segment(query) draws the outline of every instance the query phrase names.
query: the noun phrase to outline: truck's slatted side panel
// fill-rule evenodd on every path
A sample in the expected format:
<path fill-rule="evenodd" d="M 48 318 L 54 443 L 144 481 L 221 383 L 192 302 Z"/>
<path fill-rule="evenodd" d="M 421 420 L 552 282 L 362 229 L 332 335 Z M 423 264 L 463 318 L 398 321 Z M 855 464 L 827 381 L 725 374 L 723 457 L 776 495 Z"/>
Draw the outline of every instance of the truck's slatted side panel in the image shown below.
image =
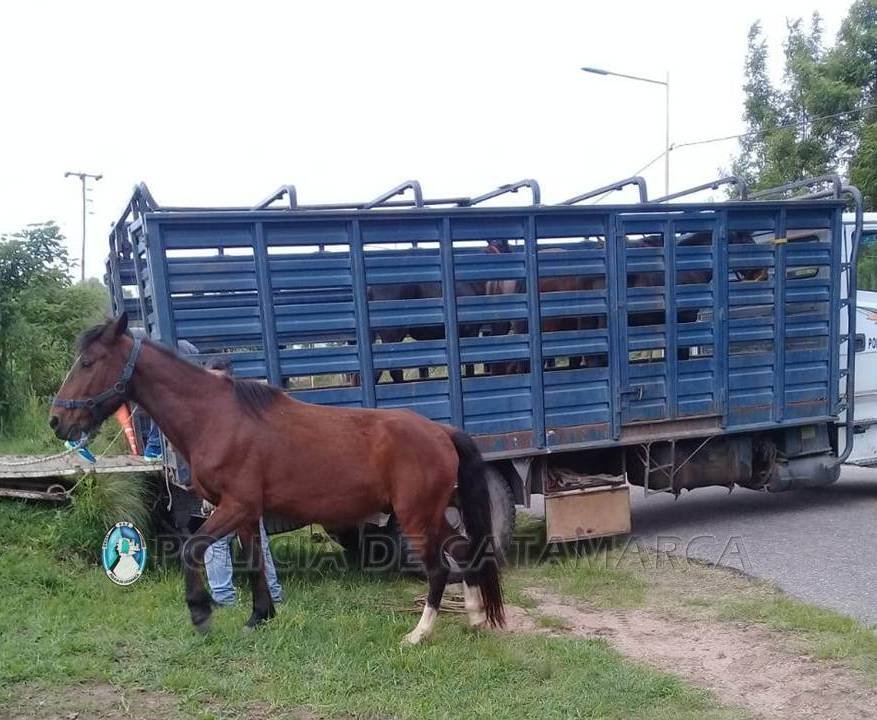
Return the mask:
<path fill-rule="evenodd" d="M 750 232 L 758 245 L 730 245 L 729 266 L 732 271 L 729 286 L 730 392 L 729 425 L 791 421 L 831 415 L 830 388 L 831 348 L 838 339 L 830 337 L 831 278 L 832 248 L 830 231 L 832 215 L 829 211 L 790 208 L 772 214 L 732 213 L 728 224 L 733 230 Z"/>
<path fill-rule="evenodd" d="M 740 244 L 729 246 L 729 338 L 729 425 L 771 421 L 774 380 L 774 364 L 775 318 L 773 310 L 775 302 L 775 249 L 773 245 L 766 246 Z M 764 279 L 746 280 L 747 274 L 761 271 Z"/>
<path fill-rule="evenodd" d="M 785 375 L 784 390 L 785 413 L 788 418 L 811 417 L 829 413 L 830 323 L 831 279 L 830 275 L 831 251 L 827 230 L 822 240 L 816 234 L 811 241 L 805 238 L 797 243 L 789 243 L 785 252 L 787 275 L 785 290 Z"/>
<path fill-rule="evenodd" d="M 540 308 L 542 323 L 542 354 L 550 371 L 544 372 L 544 397 L 546 442 L 549 446 L 610 439 L 612 418 L 609 320 L 611 313 L 608 249 L 606 244 L 607 222 L 606 217 L 571 214 L 537 217 L 536 226 Z"/>
<path fill-rule="evenodd" d="M 361 388 L 346 387 L 359 372 L 352 263 L 350 252 L 350 224 L 342 221 L 320 223 L 264 224 L 262 232 L 265 244 L 267 281 L 271 288 L 274 310 L 270 325 L 277 353 L 277 376 L 284 387 L 315 397 L 315 401 L 337 406 L 362 407 Z"/>
<path fill-rule="evenodd" d="M 528 366 L 533 350 L 528 318 L 529 310 L 527 267 L 523 244 L 526 233 L 527 217 L 493 218 L 487 223 L 474 223 L 466 217 L 451 219 L 449 230 L 454 249 L 456 299 L 461 363 L 476 374 L 462 378 L 462 416 L 464 428 L 471 433 L 495 435 L 524 432 L 528 438 L 536 429 L 533 377 Z M 486 246 L 489 241 L 509 242 L 511 252 L 489 253 Z"/>
<path fill-rule="evenodd" d="M 162 339 L 189 339 L 205 354 L 228 352 L 239 376 L 271 380 L 304 400 L 337 406 L 410 408 L 440 422 L 460 422 L 490 450 L 505 451 L 612 441 L 623 425 L 714 416 L 729 430 L 832 417 L 829 390 L 836 382 L 838 339 L 833 336 L 831 266 L 836 259 L 829 229 L 838 209 L 788 205 L 691 211 L 650 210 L 514 208 L 505 213 L 367 213 L 314 217 L 303 214 L 202 219 L 201 223 L 156 212 L 147 218 L 149 247 L 136 241 L 136 267 L 119 265 L 122 282 L 139 280 L 142 297 L 133 299 L 151 327 L 164 325 Z M 488 241 L 506 246 L 488 252 Z"/>

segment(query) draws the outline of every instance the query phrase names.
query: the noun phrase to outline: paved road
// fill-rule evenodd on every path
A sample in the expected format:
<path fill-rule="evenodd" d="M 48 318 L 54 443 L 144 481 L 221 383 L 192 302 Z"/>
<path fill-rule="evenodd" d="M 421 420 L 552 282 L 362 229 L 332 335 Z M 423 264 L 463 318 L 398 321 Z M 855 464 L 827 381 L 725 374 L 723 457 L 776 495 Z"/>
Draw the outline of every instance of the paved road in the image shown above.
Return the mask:
<path fill-rule="evenodd" d="M 823 489 L 772 494 L 736 489 L 731 494 L 720 488 L 705 488 L 681 495 L 678 500 L 663 494 L 643 498 L 641 488 L 631 488 L 633 523 L 633 535 L 648 545 L 672 549 L 696 559 L 725 565 L 777 583 L 784 591 L 805 601 L 831 608 L 877 626 L 877 469 L 846 467 L 838 484 Z"/>

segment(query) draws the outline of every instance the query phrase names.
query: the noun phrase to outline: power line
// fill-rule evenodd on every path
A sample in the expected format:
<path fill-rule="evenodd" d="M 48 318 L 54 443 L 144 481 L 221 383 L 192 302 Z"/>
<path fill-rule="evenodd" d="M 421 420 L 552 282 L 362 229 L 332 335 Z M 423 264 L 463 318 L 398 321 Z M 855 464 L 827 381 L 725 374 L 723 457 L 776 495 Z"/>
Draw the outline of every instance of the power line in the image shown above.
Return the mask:
<path fill-rule="evenodd" d="M 651 160 L 645 165 L 631 174 L 630 176 L 635 176 L 639 175 L 664 157 L 667 151 L 665 150 Z M 603 200 L 606 197 L 616 191 L 610 190 L 594 199 L 590 204 L 596 204 Z M 671 150 L 676 146 L 670 145 L 669 148 Z"/>
<path fill-rule="evenodd" d="M 684 148 L 738 139 L 752 135 L 767 134 L 771 132 L 798 127 L 800 122 L 793 122 L 768 129 L 749 131 L 742 133 L 682 143 L 676 143 L 669 145 L 668 149 L 662 152 L 639 169 L 630 174 L 634 176 L 639 175 L 663 158 L 668 151 Z M 810 118 L 809 122 L 813 122 L 830 119 L 846 115 L 864 112 L 873 109 L 877 109 L 877 104 L 870 104 L 863 107 L 831 114 Z M 594 199 L 590 204 L 597 204 L 610 195 L 615 191 L 610 190 Z"/>
<path fill-rule="evenodd" d="M 749 131 L 742 133 L 676 144 L 672 145 L 670 150 L 725 141 L 738 139 L 752 135 L 768 134 L 775 131 L 798 127 L 800 122 L 793 122 L 767 129 Z M 810 123 L 818 121 L 830 119 L 844 115 L 859 113 L 872 109 L 877 109 L 877 104 L 872 104 L 859 108 L 840 112 L 827 115 L 814 117 L 809 119 Z"/>

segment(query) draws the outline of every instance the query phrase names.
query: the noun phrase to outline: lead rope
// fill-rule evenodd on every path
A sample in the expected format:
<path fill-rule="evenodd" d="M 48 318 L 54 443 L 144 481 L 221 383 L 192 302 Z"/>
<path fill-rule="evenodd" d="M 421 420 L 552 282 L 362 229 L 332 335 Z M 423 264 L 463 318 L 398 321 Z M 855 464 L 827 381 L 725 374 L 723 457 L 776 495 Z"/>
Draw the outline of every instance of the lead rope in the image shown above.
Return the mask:
<path fill-rule="evenodd" d="M 79 448 L 75 447 L 66 449 L 62 452 L 51 455 L 38 458 L 33 458 L 17 461 L 6 461 L 0 462 L 0 467 L 17 467 L 38 464 L 61 458 L 74 452 Z"/>

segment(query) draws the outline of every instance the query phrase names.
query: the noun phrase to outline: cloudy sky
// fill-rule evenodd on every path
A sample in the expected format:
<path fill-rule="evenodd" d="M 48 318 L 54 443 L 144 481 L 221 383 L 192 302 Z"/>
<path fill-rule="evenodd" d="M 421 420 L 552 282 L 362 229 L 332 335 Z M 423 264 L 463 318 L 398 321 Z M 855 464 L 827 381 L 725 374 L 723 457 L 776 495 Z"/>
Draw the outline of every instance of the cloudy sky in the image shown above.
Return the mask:
<path fill-rule="evenodd" d="M 541 181 L 544 202 L 553 202 L 632 173 L 663 151 L 664 100 L 662 87 L 582 73 L 582 64 L 671 80 L 671 142 L 680 143 L 742 131 L 742 72 L 747 28 L 760 18 L 772 44 L 778 76 L 786 18 L 823 14 L 827 37 L 833 38 L 849 3 L 845 0 L 794 0 L 558 2 L 276 2 L 130 2 L 9 0 L 0 6 L 0 232 L 11 232 L 27 223 L 53 219 L 61 224 L 78 259 L 80 238 L 79 181 L 63 178 L 67 169 L 104 173 L 93 193 L 85 267 L 89 275 L 101 275 L 108 230 L 137 181 L 146 181 L 160 204 L 251 204 L 284 182 L 296 184 L 302 203 L 369 199 L 408 178 L 420 179 L 427 195 L 471 195 L 528 176 Z M 706 181 L 726 165 L 736 145 L 727 142 L 671 152 L 671 190 Z M 644 172 L 654 195 L 663 190 L 663 167 L 660 161 Z"/>

